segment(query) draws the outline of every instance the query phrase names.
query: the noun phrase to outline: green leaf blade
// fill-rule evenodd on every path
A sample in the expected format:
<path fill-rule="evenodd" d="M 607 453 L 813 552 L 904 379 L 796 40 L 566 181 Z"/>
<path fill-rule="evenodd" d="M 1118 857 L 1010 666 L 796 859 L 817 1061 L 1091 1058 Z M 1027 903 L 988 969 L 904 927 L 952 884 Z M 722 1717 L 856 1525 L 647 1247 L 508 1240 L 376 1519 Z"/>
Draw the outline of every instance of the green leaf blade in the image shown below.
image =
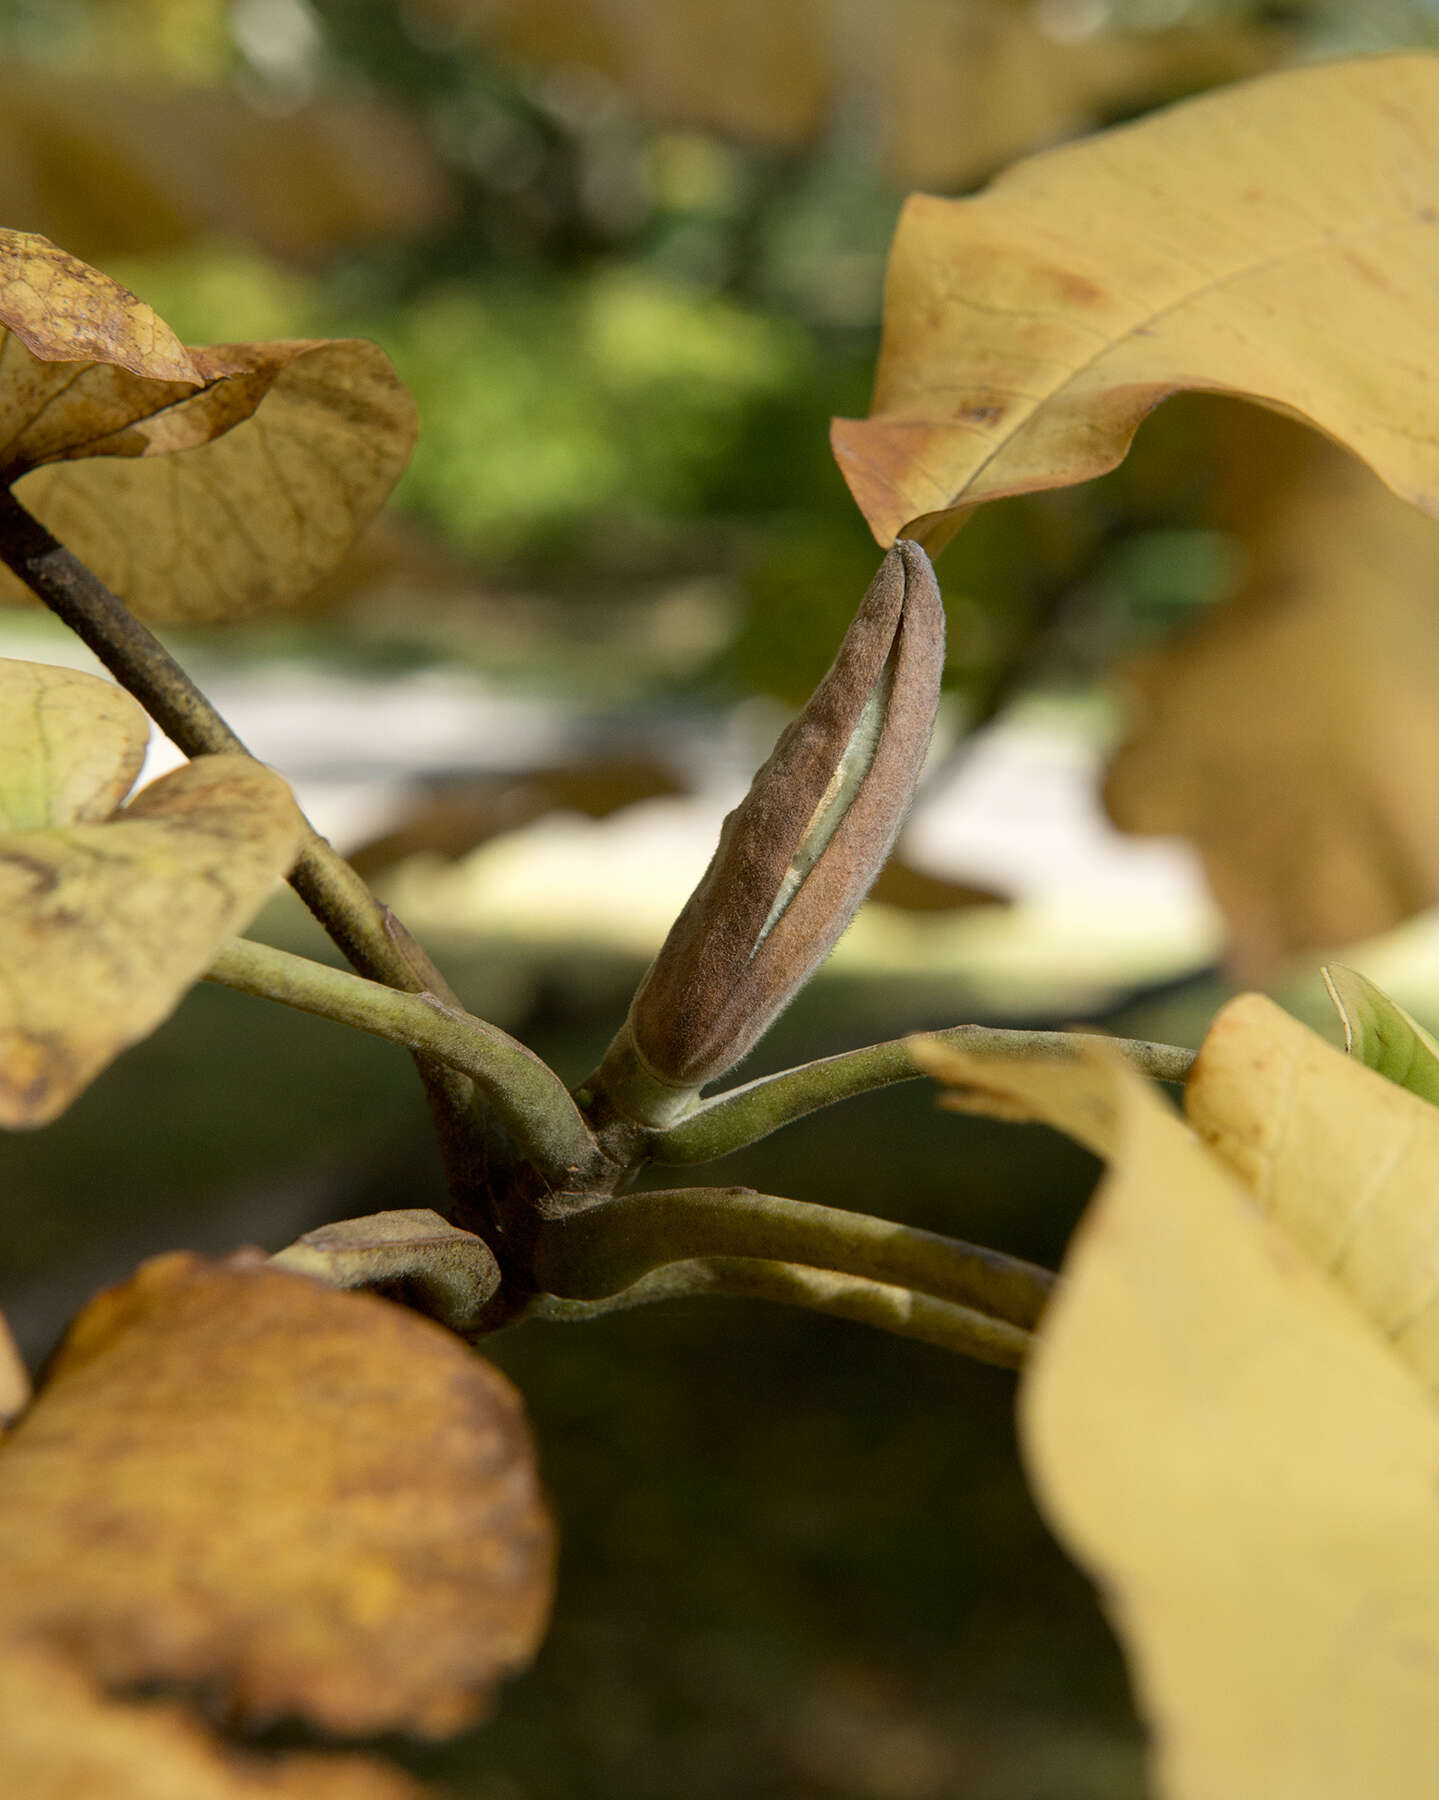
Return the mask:
<path fill-rule="evenodd" d="M 1439 1105 L 1439 1041 L 1373 983 L 1355 971 L 1334 964 L 1323 970 L 1324 981 L 1345 1029 L 1349 1054 L 1390 1081 L 1432 1104 Z"/>

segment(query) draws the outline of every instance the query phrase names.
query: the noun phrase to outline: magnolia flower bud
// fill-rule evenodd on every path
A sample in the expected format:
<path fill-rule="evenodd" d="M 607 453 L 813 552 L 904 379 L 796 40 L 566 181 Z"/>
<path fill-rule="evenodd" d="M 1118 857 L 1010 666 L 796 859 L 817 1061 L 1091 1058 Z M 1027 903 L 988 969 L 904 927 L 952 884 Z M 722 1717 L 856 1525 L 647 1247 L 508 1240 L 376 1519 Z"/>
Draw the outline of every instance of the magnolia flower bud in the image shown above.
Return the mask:
<path fill-rule="evenodd" d="M 756 776 L 745 799 L 724 821 L 717 851 L 637 992 L 626 1021 L 595 1081 L 628 1116 L 658 1127 L 690 1110 L 701 1087 L 738 1063 L 828 954 L 880 872 L 898 832 L 929 747 L 944 657 L 944 610 L 930 562 L 919 545 L 901 539 L 885 556 L 829 671 Z"/>

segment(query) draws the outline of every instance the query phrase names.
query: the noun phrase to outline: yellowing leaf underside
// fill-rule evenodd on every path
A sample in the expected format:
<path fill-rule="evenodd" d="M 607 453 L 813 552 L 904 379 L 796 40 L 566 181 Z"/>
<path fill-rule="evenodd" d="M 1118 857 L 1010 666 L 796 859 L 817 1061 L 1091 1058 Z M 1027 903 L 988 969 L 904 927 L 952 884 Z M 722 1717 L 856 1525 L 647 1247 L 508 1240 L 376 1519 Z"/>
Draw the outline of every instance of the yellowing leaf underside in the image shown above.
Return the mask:
<path fill-rule="evenodd" d="M 130 291 L 38 234 L 0 229 L 0 326 L 22 340 L 36 358 L 79 365 L 93 360 L 123 368 L 152 381 L 192 383 L 200 378 L 187 350 L 159 317 Z"/>
<path fill-rule="evenodd" d="M 1439 847 L 1433 827 L 1432 793 L 1439 782 L 1439 612 L 1439 524 L 1397 499 L 1351 457 L 1290 422 L 1235 407 L 1218 449 L 1227 462 L 1215 523 L 1234 532 L 1249 564 L 1247 580 L 1228 605 L 1179 640 L 1142 657 L 1126 671 L 1131 732 L 1110 763 L 1104 797 L 1112 817 L 1126 830 L 1188 837 L 1201 852 L 1210 886 L 1229 919 L 1232 958 L 1244 974 L 1261 975 L 1287 953 L 1342 944 L 1387 930 L 1439 898 Z"/>
<path fill-rule="evenodd" d="M 147 788 L 127 810 L 111 822 L 0 836 L 0 1123 L 13 1127 L 48 1123 L 123 1048 L 151 1032 L 201 974 L 220 944 L 246 924 L 293 860 L 303 825 L 287 787 L 277 775 L 242 756 L 202 758 Z"/>
<path fill-rule="evenodd" d="M 149 740 L 149 722 L 139 705 L 116 685 L 78 671 L 0 658 L 0 831 L 24 831 L 108 817 L 123 799 L 140 771 Z"/>

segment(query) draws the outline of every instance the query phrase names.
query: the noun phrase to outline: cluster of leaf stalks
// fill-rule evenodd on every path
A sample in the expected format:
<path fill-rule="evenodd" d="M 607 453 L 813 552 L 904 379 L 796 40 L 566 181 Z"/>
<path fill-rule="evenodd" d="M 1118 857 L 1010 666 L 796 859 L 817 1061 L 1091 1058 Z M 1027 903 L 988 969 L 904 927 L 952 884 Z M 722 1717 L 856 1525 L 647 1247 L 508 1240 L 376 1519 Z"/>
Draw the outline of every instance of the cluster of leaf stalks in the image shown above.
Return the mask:
<path fill-rule="evenodd" d="M 577 1319 L 659 1298 L 705 1293 L 769 1298 L 868 1323 L 998 1364 L 1019 1365 L 1053 1282 L 1050 1272 L 985 1247 L 855 1213 L 728 1186 L 627 1191 L 649 1164 L 687 1166 L 721 1157 L 820 1107 L 924 1073 L 908 1040 L 872 1045 L 705 1096 L 748 1051 L 832 948 L 884 864 L 927 754 L 943 658 L 943 607 L 925 552 L 904 540 L 887 554 L 828 673 L 724 825 L 714 858 L 637 991 L 628 1016 L 597 1070 L 571 1094 L 559 1076 L 517 1040 L 467 1011 L 423 949 L 337 852 L 309 825 L 289 880 L 356 971 L 352 973 L 238 937 L 208 967 L 209 980 L 336 1020 L 411 1050 L 427 1093 L 449 1189 L 443 1213 L 409 1209 L 325 1227 L 279 1255 L 280 1263 L 343 1286 L 370 1286 L 408 1300 L 472 1339 L 523 1317 Z M 84 642 L 189 757 L 245 752 L 240 740 L 145 625 L 7 492 L 0 499 L 0 557 Z M 1027 1057 L 1076 1050 L 1082 1037 L 969 1026 L 935 1034 L 949 1046 Z M 1121 1055 L 1158 1079 L 1182 1080 L 1190 1053 L 1169 1046 L 1115 1042 Z"/>

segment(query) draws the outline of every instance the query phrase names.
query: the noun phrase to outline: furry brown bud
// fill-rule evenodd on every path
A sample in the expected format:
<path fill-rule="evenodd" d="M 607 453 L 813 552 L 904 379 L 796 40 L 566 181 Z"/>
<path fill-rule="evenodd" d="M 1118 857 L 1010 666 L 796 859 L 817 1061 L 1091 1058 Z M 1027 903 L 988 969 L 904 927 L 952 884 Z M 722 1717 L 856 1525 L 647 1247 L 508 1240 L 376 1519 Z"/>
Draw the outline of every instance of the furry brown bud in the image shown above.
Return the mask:
<path fill-rule="evenodd" d="M 930 562 L 919 545 L 901 539 L 886 555 L 827 674 L 755 778 L 745 799 L 724 821 L 716 854 L 638 990 L 627 1021 L 596 1078 L 621 1108 L 649 1124 L 662 1125 L 690 1109 L 699 1088 L 739 1062 L 831 950 L 888 858 L 924 761 L 935 715 L 944 656 L 944 610 Z"/>

